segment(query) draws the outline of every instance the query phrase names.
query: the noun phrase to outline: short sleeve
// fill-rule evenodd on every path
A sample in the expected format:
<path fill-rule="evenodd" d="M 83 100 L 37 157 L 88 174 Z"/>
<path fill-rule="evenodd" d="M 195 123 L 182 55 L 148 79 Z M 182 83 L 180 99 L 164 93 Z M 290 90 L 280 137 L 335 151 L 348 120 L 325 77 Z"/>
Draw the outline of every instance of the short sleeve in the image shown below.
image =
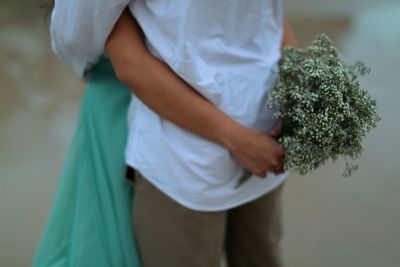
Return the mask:
<path fill-rule="evenodd" d="M 61 61 L 72 66 L 80 78 L 85 78 L 88 71 L 99 59 L 105 53 L 105 43 L 115 24 L 125 8 L 129 4 L 130 0 L 56 0 L 54 8 L 51 14 L 50 33 L 52 50 Z"/>

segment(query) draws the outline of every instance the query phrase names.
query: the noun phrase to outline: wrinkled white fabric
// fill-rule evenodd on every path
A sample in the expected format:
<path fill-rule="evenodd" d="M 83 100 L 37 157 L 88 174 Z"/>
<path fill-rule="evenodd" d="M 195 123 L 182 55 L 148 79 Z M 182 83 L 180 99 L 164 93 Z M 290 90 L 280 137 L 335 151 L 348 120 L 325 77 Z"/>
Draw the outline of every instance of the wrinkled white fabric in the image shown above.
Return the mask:
<path fill-rule="evenodd" d="M 247 127 L 264 131 L 272 130 L 276 123 L 270 110 L 266 110 L 264 105 L 268 93 L 278 76 L 278 65 L 283 26 L 283 9 L 281 0 L 253 0 L 249 1 L 237 0 L 140 0 L 58 0 L 52 14 L 51 33 L 53 50 L 64 62 L 72 65 L 79 76 L 84 77 L 104 52 L 104 45 L 107 37 L 122 11 L 127 4 L 145 33 L 147 46 L 152 54 L 169 65 L 173 70 L 196 90 L 228 115 Z M 277 187 L 288 177 L 288 172 L 277 176 L 269 172 L 265 180 L 255 176 L 239 188 L 234 189 L 244 170 L 240 164 L 225 147 L 209 141 L 170 122 L 154 112 L 132 94 L 132 100 L 129 110 L 129 136 L 126 151 L 126 162 L 144 175 L 148 180 L 173 199 L 186 207 L 197 210 L 210 211 L 228 209 L 255 199 Z"/>

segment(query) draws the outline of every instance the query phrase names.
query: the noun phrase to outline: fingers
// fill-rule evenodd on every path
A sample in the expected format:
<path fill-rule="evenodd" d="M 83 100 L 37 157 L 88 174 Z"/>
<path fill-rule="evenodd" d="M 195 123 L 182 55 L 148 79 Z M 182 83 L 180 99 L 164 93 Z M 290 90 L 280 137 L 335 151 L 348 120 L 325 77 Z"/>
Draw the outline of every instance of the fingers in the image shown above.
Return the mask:
<path fill-rule="evenodd" d="M 273 164 L 267 164 L 267 166 L 266 167 L 265 163 L 259 162 L 256 164 L 251 164 L 251 167 L 249 168 L 250 172 L 257 176 L 261 178 L 265 178 L 267 177 L 267 173 L 270 172 L 274 173 L 276 175 L 280 174 L 284 172 L 284 165 L 283 160 L 279 161 L 273 161 L 277 163 Z"/>
<path fill-rule="evenodd" d="M 281 158 L 284 156 L 284 150 L 280 144 L 275 139 L 281 134 L 281 130 L 282 126 L 278 126 L 278 128 L 275 128 L 275 129 L 268 132 L 264 132 L 263 134 L 272 139 L 269 140 L 273 141 L 271 145 L 273 146 L 273 150 L 276 157 Z"/>
<path fill-rule="evenodd" d="M 269 171 L 275 174 L 275 175 L 279 175 L 284 173 L 285 172 L 283 164 L 279 166 L 274 168 L 270 168 L 270 170 L 264 170 L 252 172 L 255 175 L 261 178 L 266 178 L 268 176 L 267 173 Z"/>
<path fill-rule="evenodd" d="M 275 175 L 279 175 L 285 172 L 284 168 L 284 164 L 282 163 L 281 165 L 277 166 L 276 167 L 273 172 L 274 172 Z"/>
<path fill-rule="evenodd" d="M 267 174 L 267 172 L 265 171 L 260 171 L 262 172 L 257 172 L 253 174 L 261 178 L 266 178 Z"/>
<path fill-rule="evenodd" d="M 258 161 L 256 165 L 260 168 L 255 174 L 260 177 L 266 177 L 266 172 L 271 172 L 277 175 L 284 173 L 284 160 L 285 156 L 283 148 L 281 146 L 277 146 L 275 151 L 275 155 L 273 156 L 268 157 L 265 161 Z"/>
<path fill-rule="evenodd" d="M 257 176 L 262 178 L 266 178 L 267 177 L 267 173 L 268 171 L 274 173 L 275 175 L 279 175 L 285 173 L 284 164 L 282 163 L 278 165 L 273 167 L 268 168 L 265 170 L 260 171 L 253 173 Z"/>
<path fill-rule="evenodd" d="M 243 166 L 243 167 L 256 176 L 261 178 L 265 178 L 268 172 L 279 174 L 283 172 L 284 150 L 272 135 L 277 136 L 279 135 L 283 124 L 279 122 L 271 132 L 260 132 L 253 130 L 249 130 L 247 138 L 240 139 L 239 146 L 236 146 L 237 150 L 232 150 L 232 152 Z"/>
<path fill-rule="evenodd" d="M 261 162 L 256 162 L 252 160 L 245 165 L 247 165 L 247 169 L 253 174 L 261 178 L 262 178 L 266 177 L 267 173 L 266 167 L 265 169 L 263 165 Z"/>
<path fill-rule="evenodd" d="M 283 166 L 283 161 L 285 154 L 284 150 L 280 144 L 275 141 L 276 146 L 274 147 L 274 151 L 275 161 L 274 159 L 271 163 L 272 166 L 279 166 L 274 169 L 281 169 L 281 166 Z M 269 136 L 274 138 L 275 139 L 281 135 L 283 124 L 281 120 L 280 119 L 274 129 L 268 132 L 268 134 Z"/>
<path fill-rule="evenodd" d="M 282 121 L 280 119 L 274 129 L 268 132 L 268 133 L 271 137 L 276 138 L 280 136 L 281 134 L 282 129 L 283 125 Z"/>

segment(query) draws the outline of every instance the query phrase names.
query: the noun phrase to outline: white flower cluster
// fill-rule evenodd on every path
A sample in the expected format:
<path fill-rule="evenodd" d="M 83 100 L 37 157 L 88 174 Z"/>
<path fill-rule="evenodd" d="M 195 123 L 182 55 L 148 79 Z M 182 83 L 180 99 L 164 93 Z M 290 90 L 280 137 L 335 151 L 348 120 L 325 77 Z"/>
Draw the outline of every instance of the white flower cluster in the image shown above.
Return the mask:
<path fill-rule="evenodd" d="M 340 155 L 346 159 L 346 168 L 343 176 L 349 176 L 357 169 L 357 165 L 351 165 L 347 159 L 356 160 L 363 152 L 362 140 L 367 133 L 376 126 L 376 122 L 380 119 L 376 111 L 376 103 L 367 92 L 361 88 L 357 77 L 367 74 L 370 70 L 363 63 L 358 61 L 353 65 L 346 64 L 331 41 L 325 34 L 320 34 L 307 49 L 291 48 L 284 48 L 280 65 L 280 79 L 271 91 L 267 103 L 267 108 L 277 108 L 275 116 L 283 121 L 282 134 L 278 140 L 285 150 L 285 169 L 299 172 L 305 175 L 330 159 L 336 160 Z"/>

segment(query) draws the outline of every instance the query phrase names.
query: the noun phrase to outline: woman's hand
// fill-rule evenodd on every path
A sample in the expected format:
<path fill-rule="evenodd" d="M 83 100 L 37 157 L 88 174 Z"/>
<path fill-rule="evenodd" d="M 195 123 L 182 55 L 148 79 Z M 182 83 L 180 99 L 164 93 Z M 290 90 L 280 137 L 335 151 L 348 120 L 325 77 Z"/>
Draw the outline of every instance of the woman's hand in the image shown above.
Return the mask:
<path fill-rule="evenodd" d="M 269 133 L 264 133 L 247 128 L 239 128 L 230 135 L 230 142 L 227 143 L 227 146 L 236 159 L 249 171 L 259 177 L 266 177 L 266 172 L 272 172 L 276 174 L 279 174 L 283 172 L 283 166 L 284 150 L 274 138 L 280 134 L 280 126 L 276 126 L 278 127 Z"/>

